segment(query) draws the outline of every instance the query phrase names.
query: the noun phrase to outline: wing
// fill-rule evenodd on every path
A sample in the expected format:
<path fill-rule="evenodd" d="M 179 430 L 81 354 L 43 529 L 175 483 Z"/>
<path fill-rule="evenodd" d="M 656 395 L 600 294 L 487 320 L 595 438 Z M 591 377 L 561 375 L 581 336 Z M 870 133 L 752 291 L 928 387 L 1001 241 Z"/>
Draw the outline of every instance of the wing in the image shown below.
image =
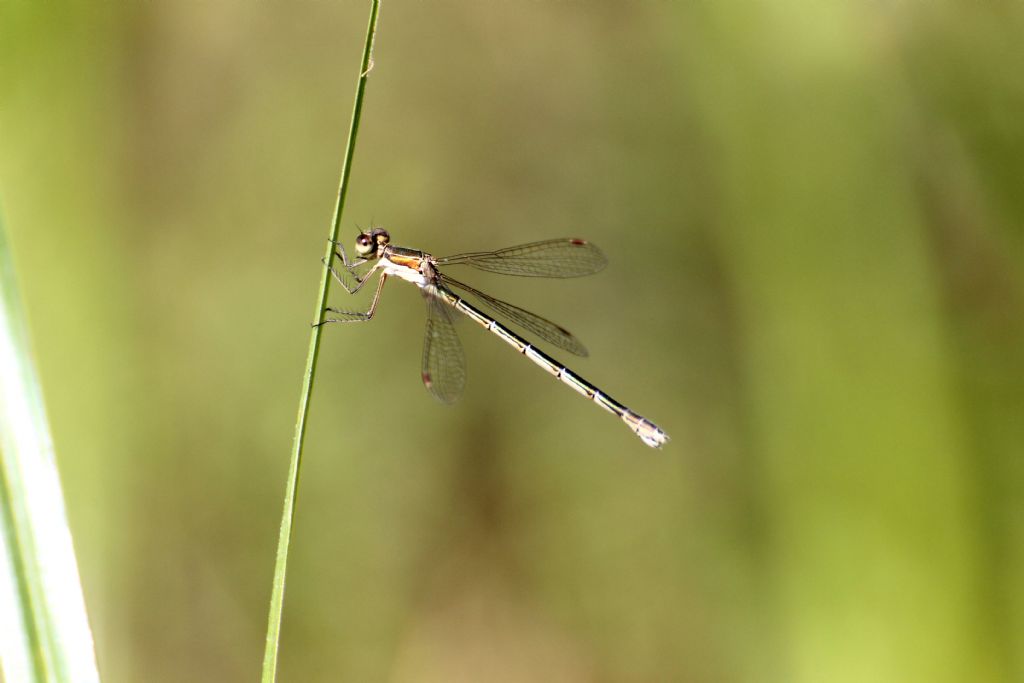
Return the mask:
<path fill-rule="evenodd" d="M 440 274 L 441 280 L 446 286 L 461 290 L 473 296 L 490 309 L 540 338 L 562 349 L 579 356 L 586 357 L 588 353 L 584 345 L 566 329 L 542 317 L 479 291 L 444 274 Z"/>
<path fill-rule="evenodd" d="M 452 320 L 451 311 L 446 303 L 438 296 L 435 288 L 428 286 L 422 289 L 427 305 L 427 318 L 421 369 L 423 383 L 429 392 L 440 401 L 447 404 L 454 403 L 462 394 L 466 380 L 465 357 Z"/>
<path fill-rule="evenodd" d="M 505 248 L 497 251 L 464 253 L 436 259 L 436 265 L 467 265 L 486 271 L 509 275 L 559 278 L 578 277 L 596 273 L 606 266 L 607 260 L 603 253 L 594 245 L 582 239 L 570 238 L 561 238 Z"/>

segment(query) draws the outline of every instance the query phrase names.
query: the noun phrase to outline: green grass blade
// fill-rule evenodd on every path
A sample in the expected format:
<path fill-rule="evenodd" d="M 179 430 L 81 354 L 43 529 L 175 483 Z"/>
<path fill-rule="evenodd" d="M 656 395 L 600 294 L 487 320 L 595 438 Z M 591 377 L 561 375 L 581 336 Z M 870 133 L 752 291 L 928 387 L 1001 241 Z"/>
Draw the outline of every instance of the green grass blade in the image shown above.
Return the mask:
<path fill-rule="evenodd" d="M 313 326 L 311 334 L 295 430 L 274 572 L 262 673 L 262 683 L 272 683 L 276 677 L 288 556 L 293 525 L 306 425 L 320 345 L 322 326 Z M 372 66 L 372 51 L 379 12 L 379 0 L 372 0 L 371 8 L 348 137 L 343 159 L 339 190 L 328 242 L 325 246 L 325 257 L 329 263 L 337 240 L 346 196 L 367 78 Z M 314 321 L 321 322 L 326 305 L 331 281 L 329 271 L 325 266 L 322 270 Z"/>
<path fill-rule="evenodd" d="M 3 224 L 0 220 L 0 635 L 0 667 L 5 681 L 99 681 L 91 632 L 89 626 L 58 474 L 42 393 L 30 350 L 27 325 L 17 287 L 12 257 Z"/>

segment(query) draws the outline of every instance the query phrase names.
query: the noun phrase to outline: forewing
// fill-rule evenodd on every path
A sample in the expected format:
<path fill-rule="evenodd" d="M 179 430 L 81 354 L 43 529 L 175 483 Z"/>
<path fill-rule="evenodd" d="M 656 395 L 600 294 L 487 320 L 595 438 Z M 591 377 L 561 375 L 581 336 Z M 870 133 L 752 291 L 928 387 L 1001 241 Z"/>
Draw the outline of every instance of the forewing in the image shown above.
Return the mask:
<path fill-rule="evenodd" d="M 522 328 L 531 332 L 543 340 L 571 353 L 584 357 L 588 355 L 587 349 L 578 339 L 567 330 L 549 320 L 509 303 L 486 294 L 454 279 L 442 274 L 441 278 L 443 283 L 447 286 L 461 290 L 475 297 L 478 301 Z"/>
<path fill-rule="evenodd" d="M 433 396 L 442 402 L 448 404 L 454 403 L 462 394 L 466 379 L 465 359 L 462 347 L 453 324 L 451 309 L 439 296 L 435 288 L 429 286 L 422 289 L 427 305 L 427 317 L 421 371 L 424 385 Z"/>
<path fill-rule="evenodd" d="M 564 278 L 584 276 L 598 272 L 606 266 L 607 260 L 601 250 L 585 240 L 573 238 L 561 238 L 516 246 L 490 252 L 472 252 L 436 259 L 437 265 L 467 265 L 486 271 L 509 275 L 537 277 Z"/>

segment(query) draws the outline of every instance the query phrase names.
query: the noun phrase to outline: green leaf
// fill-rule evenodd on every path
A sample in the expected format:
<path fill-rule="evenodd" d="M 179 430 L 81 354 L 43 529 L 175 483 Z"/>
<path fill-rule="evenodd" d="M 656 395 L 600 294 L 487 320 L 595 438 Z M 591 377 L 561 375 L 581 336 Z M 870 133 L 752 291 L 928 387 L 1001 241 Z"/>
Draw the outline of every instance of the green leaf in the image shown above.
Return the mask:
<path fill-rule="evenodd" d="M 0 635 L 0 663 L 5 681 L 100 681 L 77 566 L 40 385 L 31 354 L 26 320 L 19 296 L 11 252 L 3 223 L 0 219 Z"/>

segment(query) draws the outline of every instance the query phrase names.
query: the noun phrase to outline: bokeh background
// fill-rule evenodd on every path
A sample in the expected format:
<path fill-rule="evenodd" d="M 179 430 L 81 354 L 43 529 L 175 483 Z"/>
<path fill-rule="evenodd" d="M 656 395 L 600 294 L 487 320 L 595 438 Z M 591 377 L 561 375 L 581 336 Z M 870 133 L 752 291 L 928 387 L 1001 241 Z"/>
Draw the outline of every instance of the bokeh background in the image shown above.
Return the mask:
<path fill-rule="evenodd" d="M 612 418 L 557 384 L 471 323 L 460 325 L 471 373 L 464 400 L 452 409 L 433 402 L 418 381 L 424 303 L 410 286 L 389 285 L 372 325 L 327 329 L 313 399 L 286 604 L 281 681 L 903 682 L 1024 681 L 1024 39 L 1024 5 L 1018 2 L 867 0 L 845 2 L 385 0 L 342 234 L 373 222 L 389 227 L 397 243 L 443 254 L 562 236 L 589 237 L 608 252 L 611 266 L 594 278 L 546 283 L 462 272 L 459 277 L 571 327 L 592 351 L 570 366 L 662 425 L 674 439 L 661 453 L 649 450 Z M 0 4 L 0 193 L 35 339 L 101 669 L 107 681 L 244 681 L 258 677 L 288 457 L 315 299 L 368 12 L 368 2 L 5 2 Z M 332 303 L 351 305 L 335 286 Z"/>

